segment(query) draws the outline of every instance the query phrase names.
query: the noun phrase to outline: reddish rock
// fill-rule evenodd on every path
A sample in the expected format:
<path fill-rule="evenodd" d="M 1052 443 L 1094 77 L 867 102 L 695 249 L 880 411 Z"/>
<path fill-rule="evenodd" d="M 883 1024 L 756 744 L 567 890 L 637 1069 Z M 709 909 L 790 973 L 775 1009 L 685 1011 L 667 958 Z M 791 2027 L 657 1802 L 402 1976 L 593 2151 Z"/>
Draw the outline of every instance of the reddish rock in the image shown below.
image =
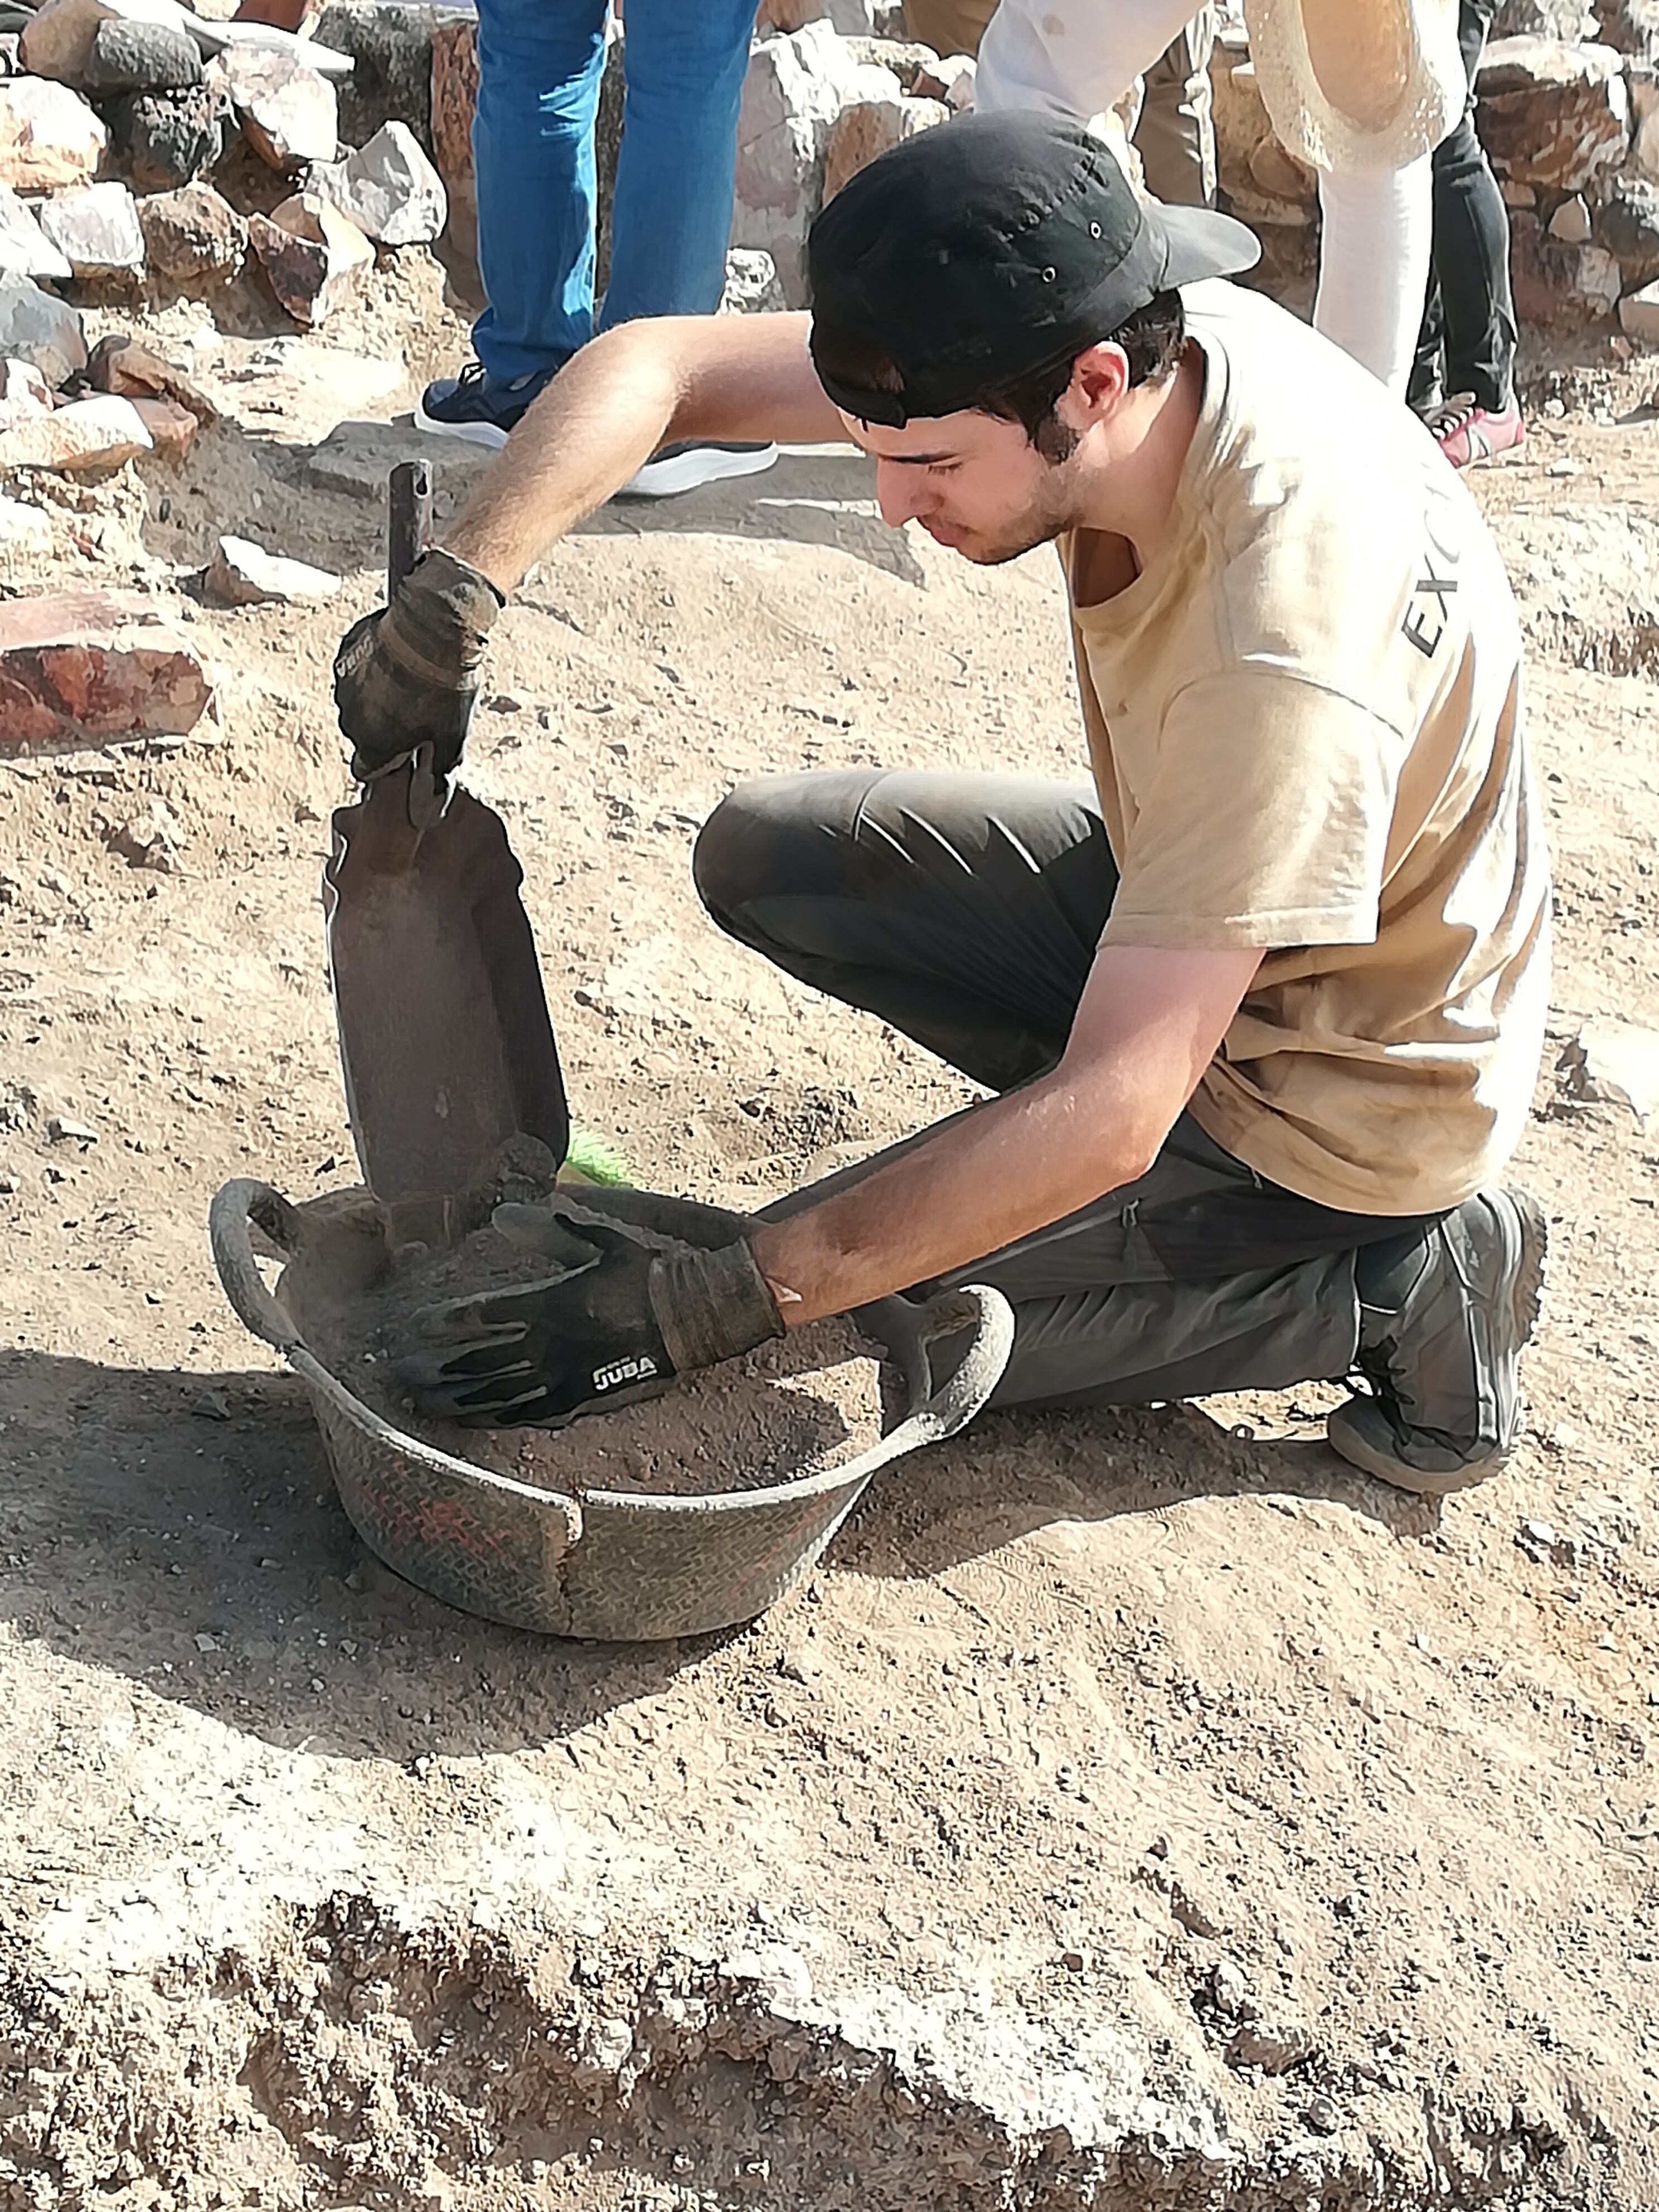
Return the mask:
<path fill-rule="evenodd" d="M 65 739 L 105 740 L 151 735 L 185 735 L 194 727 L 210 702 L 212 684 L 191 645 L 140 599 L 94 591 L 51 593 L 0 603 L 0 748 Z"/>
<path fill-rule="evenodd" d="M 87 379 L 95 389 L 132 398 L 164 398 L 202 422 L 217 419 L 218 409 L 183 372 L 138 341 L 122 334 L 111 334 L 99 342 L 88 360 Z"/>
<path fill-rule="evenodd" d="M 149 434 L 155 452 L 167 460 L 176 463 L 183 459 L 193 442 L 199 427 L 196 416 L 173 400 L 163 397 L 135 397 L 131 402 Z"/>
<path fill-rule="evenodd" d="M 1505 179 L 1559 195 L 1577 192 L 1597 173 L 1622 161 L 1630 137 L 1630 101 L 1620 56 L 1613 48 L 1532 36 L 1497 40 L 1489 45 L 1478 81 L 1477 127 L 1495 169 Z"/>
<path fill-rule="evenodd" d="M 477 21 L 469 18 L 438 24 L 433 31 L 431 46 L 431 139 L 435 164 L 441 177 L 448 184 L 471 178 L 472 172 L 471 133 L 477 89 Z"/>
<path fill-rule="evenodd" d="M 942 101 L 930 97 L 900 96 L 855 102 L 843 108 L 829 130 L 824 160 L 823 197 L 826 203 L 856 173 L 885 151 L 927 129 L 948 121 L 951 111 Z"/>
<path fill-rule="evenodd" d="M 173 191 L 151 195 L 138 200 L 138 215 L 151 267 L 162 276 L 181 284 L 201 279 L 223 281 L 237 275 L 248 252 L 248 233 L 246 220 L 210 185 L 197 182 Z"/>
<path fill-rule="evenodd" d="M 313 325 L 325 319 L 374 259 L 374 247 L 355 225 L 318 194 L 292 195 L 267 218 L 256 214 L 250 217 L 250 234 L 254 251 L 279 301 L 297 320 Z"/>
<path fill-rule="evenodd" d="M 905 89 L 916 96 L 941 100 L 954 113 L 966 112 L 973 107 L 977 64 L 975 58 L 958 52 L 922 67 Z"/>

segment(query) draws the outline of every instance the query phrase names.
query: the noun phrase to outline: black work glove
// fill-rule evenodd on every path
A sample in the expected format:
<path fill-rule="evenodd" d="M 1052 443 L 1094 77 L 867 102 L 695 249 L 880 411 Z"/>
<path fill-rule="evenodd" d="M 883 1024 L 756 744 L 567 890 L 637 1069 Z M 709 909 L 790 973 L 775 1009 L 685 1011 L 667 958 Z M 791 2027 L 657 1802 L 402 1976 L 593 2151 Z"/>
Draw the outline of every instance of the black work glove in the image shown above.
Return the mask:
<path fill-rule="evenodd" d="M 558 1200 L 542 1206 L 497 1207 L 494 1224 L 509 1239 L 561 1263 L 558 1272 L 525 1285 L 432 1307 L 415 1317 L 421 1346 L 398 1360 L 399 1371 L 421 1411 L 472 1426 L 560 1426 L 580 1414 L 659 1395 L 678 1374 L 736 1357 L 785 1330 L 776 1302 L 744 1239 L 712 1249 L 701 1249 L 604 1218 L 577 1205 Z"/>
<path fill-rule="evenodd" d="M 441 781 L 454 769 L 461 757 L 489 629 L 505 604 L 504 595 L 481 573 L 439 548 L 427 551 L 397 589 L 389 605 L 359 619 L 343 638 L 334 663 L 334 693 L 342 731 L 353 744 L 352 773 L 364 782 L 395 766 L 424 743 L 434 746 L 433 770 Z"/>

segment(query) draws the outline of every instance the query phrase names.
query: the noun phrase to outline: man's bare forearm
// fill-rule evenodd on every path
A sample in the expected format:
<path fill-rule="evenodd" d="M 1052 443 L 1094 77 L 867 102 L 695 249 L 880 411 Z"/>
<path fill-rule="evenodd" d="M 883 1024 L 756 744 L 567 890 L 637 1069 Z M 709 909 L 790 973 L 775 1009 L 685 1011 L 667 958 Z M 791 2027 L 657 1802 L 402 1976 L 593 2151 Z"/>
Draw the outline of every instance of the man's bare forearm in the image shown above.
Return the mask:
<path fill-rule="evenodd" d="M 661 350 L 640 343 L 630 325 L 585 348 L 539 395 L 513 432 L 504 450 L 442 538 L 446 550 L 477 568 L 509 595 L 545 550 L 611 495 L 665 439 L 679 397 L 675 363 Z"/>
<path fill-rule="evenodd" d="M 757 1261 L 775 1287 L 798 1294 L 781 1307 L 791 1325 L 842 1310 L 967 1265 L 1058 1220 L 1146 1172 L 1221 1041 L 1262 956 L 1254 948 L 1188 951 L 1104 946 L 1097 956 L 1063 1059 L 1050 1075 L 971 1109 L 902 1146 L 886 1162 L 820 1200 L 776 1207 L 750 1237 Z"/>
<path fill-rule="evenodd" d="M 816 380 L 807 349 L 807 317 L 797 315 L 659 318 L 620 325 L 582 348 L 540 393 L 441 543 L 508 594 L 554 542 L 617 491 L 660 445 L 687 439 L 818 441 L 844 435 L 840 418 Z"/>
<path fill-rule="evenodd" d="M 1134 1137 L 1114 1139 L 1104 1085 L 1058 1072 L 1018 1091 L 984 1103 L 902 1148 L 900 1155 L 814 1205 L 758 1228 L 751 1240 L 757 1261 L 771 1284 L 798 1294 L 781 1307 L 791 1326 L 851 1308 L 962 1267 L 1055 1221 L 1145 1171 L 1151 1157 Z"/>

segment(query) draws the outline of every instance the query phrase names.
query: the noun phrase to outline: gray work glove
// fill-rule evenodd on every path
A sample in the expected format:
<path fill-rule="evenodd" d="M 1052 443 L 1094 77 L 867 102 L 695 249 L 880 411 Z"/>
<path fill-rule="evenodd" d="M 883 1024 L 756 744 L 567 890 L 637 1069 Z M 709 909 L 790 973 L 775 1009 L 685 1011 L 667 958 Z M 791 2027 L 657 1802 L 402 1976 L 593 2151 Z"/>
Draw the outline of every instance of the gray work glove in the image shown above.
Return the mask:
<path fill-rule="evenodd" d="M 352 773 L 365 782 L 394 767 L 423 744 L 433 745 L 433 770 L 441 784 L 460 760 L 489 629 L 505 604 L 505 598 L 483 574 L 443 550 L 429 549 L 398 586 L 389 605 L 359 619 L 343 638 L 334 663 L 334 693 L 342 731 L 353 744 Z"/>
<path fill-rule="evenodd" d="M 659 1395 L 680 1374 L 738 1356 L 785 1331 L 777 1304 L 743 1237 L 709 1250 L 651 1234 L 556 1199 L 544 1206 L 499 1206 L 492 1218 L 503 1236 L 558 1265 L 544 1279 L 427 1309 L 414 1319 L 418 1345 L 398 1360 L 398 1370 L 421 1411 L 469 1425 L 558 1427 L 582 1413 Z"/>

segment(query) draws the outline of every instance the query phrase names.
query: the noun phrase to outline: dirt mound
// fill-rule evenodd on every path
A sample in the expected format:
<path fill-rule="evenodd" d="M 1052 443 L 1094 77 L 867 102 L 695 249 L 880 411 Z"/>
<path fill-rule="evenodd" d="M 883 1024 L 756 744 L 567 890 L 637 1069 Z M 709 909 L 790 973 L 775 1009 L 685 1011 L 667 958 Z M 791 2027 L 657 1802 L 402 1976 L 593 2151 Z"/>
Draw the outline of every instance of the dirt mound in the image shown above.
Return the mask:
<path fill-rule="evenodd" d="M 482 1467 L 579 1499 L 597 1490 L 693 1495 L 756 1488 L 842 1465 L 877 1443 L 884 1428 L 881 1359 L 849 1322 L 822 1321 L 710 1370 L 678 1378 L 666 1395 L 593 1414 L 552 1434 L 532 1428 L 468 1429 L 421 1415 L 410 1398 L 397 1363 L 419 1345 L 424 1319 L 433 1308 L 495 1291 L 524 1289 L 547 1274 L 551 1266 L 486 1225 L 449 1252 L 410 1254 L 369 1299 L 319 1306 L 307 1319 L 307 1347 L 368 1407 L 405 1431 Z"/>
<path fill-rule="evenodd" d="M 998 1415 L 878 1480 L 805 1594 L 745 1633 L 620 1651 L 546 1643 L 448 1613 L 366 1558 L 335 1504 L 302 1391 L 237 1328 L 210 1275 L 201 1220 L 222 1178 L 258 1172 L 301 1199 L 351 1179 L 316 905 L 328 810 L 347 795 L 326 681 L 335 637 L 380 590 L 380 511 L 344 467 L 312 472 L 330 414 L 312 354 L 256 364 L 252 337 L 232 414 L 170 478 L 155 464 L 75 498 L 58 551 L 21 580 L 136 573 L 222 672 L 218 739 L 143 758 L 92 754 L 0 768 L 0 1400 L 7 1773 L 0 1828 L 7 2090 L 0 2207 L 191 2208 L 892 2208 L 1641 2207 L 1659 2202 L 1659 1828 L 1651 1747 L 1659 1666 L 1653 1133 L 1542 1082 L 1519 1163 L 1557 1224 L 1556 1301 L 1528 1371 L 1532 1427 L 1504 1476 L 1436 1510 L 1364 1481 L 1322 1445 L 1320 1394 L 1125 1414 Z M 989 575 L 878 523 L 862 463 L 830 453 L 654 513 L 608 512 L 556 550 L 501 622 L 471 759 L 520 848 L 575 1109 L 662 1186 L 744 1206 L 959 1104 L 967 1088 L 872 1020 L 824 1006 L 721 939 L 698 913 L 686 868 L 695 825 L 738 776 L 801 766 L 970 761 L 1074 777 L 1084 771 L 1056 574 L 1043 556 Z M 1536 656 L 1530 712 L 1557 817 L 1559 1038 L 1598 1012 L 1659 1024 L 1652 823 L 1659 755 L 1651 683 Z M 1659 513 L 1649 430 L 1572 415 L 1477 484 L 1508 544 L 1571 462 L 1573 507 Z M 229 519 L 265 544 L 346 573 L 329 609 L 208 610 L 190 585 Z M 1625 588 L 1598 528 L 1549 549 L 1592 610 Z M 440 350 L 429 301 L 374 343 Z M 309 411 L 258 413 L 285 378 Z M 471 465 L 441 452 L 446 498 Z M 166 838 L 124 834 L 165 807 Z"/>

